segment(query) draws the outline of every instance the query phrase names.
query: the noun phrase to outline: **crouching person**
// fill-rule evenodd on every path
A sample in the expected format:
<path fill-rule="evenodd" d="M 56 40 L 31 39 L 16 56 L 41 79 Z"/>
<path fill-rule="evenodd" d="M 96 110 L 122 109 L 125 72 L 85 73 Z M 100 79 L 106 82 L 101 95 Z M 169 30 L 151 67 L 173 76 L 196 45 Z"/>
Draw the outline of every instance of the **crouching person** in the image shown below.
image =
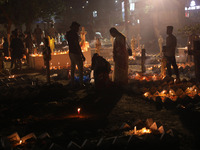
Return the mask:
<path fill-rule="evenodd" d="M 109 74 L 111 70 L 111 66 L 109 62 L 97 53 L 95 53 L 92 58 L 92 63 L 91 70 L 94 70 L 94 74 L 95 86 L 97 89 L 106 88 L 110 87 L 112 83 L 109 78 Z"/>

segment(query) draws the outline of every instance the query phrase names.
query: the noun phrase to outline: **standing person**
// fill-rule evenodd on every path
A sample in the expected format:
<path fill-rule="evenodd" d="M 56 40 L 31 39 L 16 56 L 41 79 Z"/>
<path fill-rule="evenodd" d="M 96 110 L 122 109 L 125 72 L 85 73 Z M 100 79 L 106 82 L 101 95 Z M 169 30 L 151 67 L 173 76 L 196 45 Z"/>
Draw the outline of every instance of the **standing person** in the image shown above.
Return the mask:
<path fill-rule="evenodd" d="M 44 38 L 44 43 L 43 54 L 44 64 L 46 67 L 47 79 L 47 83 L 50 84 L 50 65 L 49 65 L 51 58 L 51 50 L 49 45 L 49 41 L 48 38 Z"/>
<path fill-rule="evenodd" d="M 173 66 L 177 81 L 181 80 L 180 79 L 179 76 L 179 72 L 178 67 L 176 63 L 175 52 L 177 44 L 177 40 L 175 36 L 171 33 L 173 33 L 173 26 L 167 26 L 167 35 L 168 35 L 166 39 L 166 46 L 162 47 L 165 49 L 163 49 L 164 53 L 164 57 L 166 58 L 167 63 L 166 65 L 167 69 L 167 73 L 170 78 L 172 75 L 171 65 Z"/>
<path fill-rule="evenodd" d="M 6 37 L 4 37 L 3 49 L 4 55 L 4 56 L 8 57 L 9 55 L 9 51 L 8 50 L 9 46 L 8 41 Z"/>
<path fill-rule="evenodd" d="M 15 68 L 16 70 L 19 63 L 19 67 L 21 71 L 21 60 L 23 56 L 24 50 L 24 46 L 23 42 L 19 37 L 18 39 L 18 35 L 17 32 L 14 32 L 13 34 L 13 38 L 11 42 L 10 49 L 11 47 L 11 68 L 13 67 L 13 63 L 15 64 Z"/>
<path fill-rule="evenodd" d="M 51 26 L 48 31 L 48 36 L 50 47 L 50 48 L 52 52 L 53 53 L 55 49 L 55 39 L 57 35 L 57 33 L 56 29 L 55 29 L 53 24 L 51 24 Z"/>
<path fill-rule="evenodd" d="M 26 52 L 25 51 L 27 63 L 29 66 L 29 54 L 33 53 L 33 42 L 32 37 L 30 32 L 26 32 L 25 35 L 24 44 L 25 42 Z"/>
<path fill-rule="evenodd" d="M 194 58 L 192 54 L 191 53 L 194 49 L 194 41 L 195 41 L 199 40 L 199 36 L 196 34 L 194 30 L 193 30 L 191 35 L 189 35 L 188 40 L 188 51 L 187 62 L 189 63 L 194 62 L 193 59 L 194 61 L 193 57 Z"/>
<path fill-rule="evenodd" d="M 58 32 L 56 30 L 53 24 L 51 24 L 51 26 L 48 30 L 48 36 L 52 37 L 50 38 L 55 38 L 56 37 Z"/>
<path fill-rule="evenodd" d="M 36 42 L 37 48 L 38 49 L 40 49 L 40 45 L 42 41 L 42 34 L 43 34 L 42 30 L 37 23 L 37 26 L 34 31 L 34 37 Z"/>
<path fill-rule="evenodd" d="M 77 64 L 79 72 L 80 86 L 83 87 L 83 63 L 85 60 L 85 58 L 82 52 L 81 48 L 79 44 L 79 38 L 78 34 L 80 26 L 80 24 L 76 22 L 72 22 L 71 27 L 70 25 L 70 29 L 66 34 L 66 38 L 68 42 L 69 48 L 69 54 L 71 62 L 71 83 L 73 87 L 74 85 L 74 79 L 75 67 Z"/>
<path fill-rule="evenodd" d="M 126 47 L 126 37 L 120 33 L 117 29 L 113 27 L 113 28 L 110 29 L 110 32 L 111 36 L 115 38 L 114 42 L 113 53 L 113 57 L 115 65 L 114 66 L 114 81 L 117 85 L 122 86 L 124 86 L 128 84 L 128 53 Z"/>

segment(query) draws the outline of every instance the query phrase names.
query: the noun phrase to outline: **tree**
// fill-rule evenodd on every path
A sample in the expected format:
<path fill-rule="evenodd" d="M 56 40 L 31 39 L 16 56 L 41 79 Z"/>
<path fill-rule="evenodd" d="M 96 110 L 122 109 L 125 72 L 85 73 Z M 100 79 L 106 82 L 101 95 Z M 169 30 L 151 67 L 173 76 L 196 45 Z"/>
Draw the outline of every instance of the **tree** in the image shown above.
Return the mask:
<path fill-rule="evenodd" d="M 195 24 L 191 25 L 193 24 L 189 25 L 186 25 L 179 29 L 178 32 L 178 33 L 184 37 L 187 37 L 194 33 L 198 35 L 200 35 L 200 24 L 198 23 L 199 24 Z"/>
<path fill-rule="evenodd" d="M 7 20 L 8 27 L 10 24 L 14 24 L 16 26 L 20 26 L 24 23 L 30 32 L 31 24 L 39 18 L 46 20 L 50 20 L 52 16 L 56 16 L 60 14 L 63 10 L 64 6 L 63 4 L 64 0 L 20 0 L 1 0 L 0 3 L 0 8 Z M 9 29 L 8 32 L 9 33 L 10 33 Z"/>

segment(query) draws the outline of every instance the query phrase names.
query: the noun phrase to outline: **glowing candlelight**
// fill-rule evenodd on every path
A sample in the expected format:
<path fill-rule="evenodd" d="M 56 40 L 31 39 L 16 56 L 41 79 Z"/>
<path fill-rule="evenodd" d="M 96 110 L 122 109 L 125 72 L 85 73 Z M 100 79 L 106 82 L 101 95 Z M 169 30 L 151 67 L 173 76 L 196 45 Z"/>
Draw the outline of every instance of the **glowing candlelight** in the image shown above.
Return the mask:
<path fill-rule="evenodd" d="M 80 115 L 81 108 L 77 108 L 78 115 Z"/>
<path fill-rule="evenodd" d="M 138 133 L 137 132 L 137 129 L 135 125 L 134 130 L 134 134 Z"/>
<path fill-rule="evenodd" d="M 20 139 L 19 144 L 22 144 L 23 141 L 21 140 Z"/>

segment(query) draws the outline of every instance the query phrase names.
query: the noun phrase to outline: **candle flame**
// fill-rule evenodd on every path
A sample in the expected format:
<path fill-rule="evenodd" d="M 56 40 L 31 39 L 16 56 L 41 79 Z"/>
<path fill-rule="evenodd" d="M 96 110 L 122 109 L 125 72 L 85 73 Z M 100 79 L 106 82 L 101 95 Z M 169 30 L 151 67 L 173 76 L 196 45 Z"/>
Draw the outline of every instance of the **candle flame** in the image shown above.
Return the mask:
<path fill-rule="evenodd" d="M 133 130 L 127 131 L 126 130 L 125 135 L 134 135 L 132 134 L 139 136 L 146 134 L 150 134 L 151 132 L 151 130 L 146 128 L 146 127 L 143 128 L 139 130 L 136 129 L 136 125 Z"/>
<path fill-rule="evenodd" d="M 20 139 L 19 144 L 22 144 L 23 141 L 21 140 Z"/>
<path fill-rule="evenodd" d="M 77 108 L 78 115 L 79 113 L 80 115 L 81 108 Z"/>

